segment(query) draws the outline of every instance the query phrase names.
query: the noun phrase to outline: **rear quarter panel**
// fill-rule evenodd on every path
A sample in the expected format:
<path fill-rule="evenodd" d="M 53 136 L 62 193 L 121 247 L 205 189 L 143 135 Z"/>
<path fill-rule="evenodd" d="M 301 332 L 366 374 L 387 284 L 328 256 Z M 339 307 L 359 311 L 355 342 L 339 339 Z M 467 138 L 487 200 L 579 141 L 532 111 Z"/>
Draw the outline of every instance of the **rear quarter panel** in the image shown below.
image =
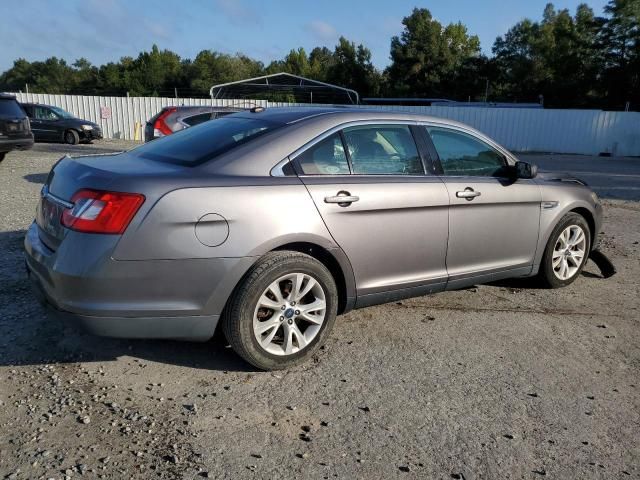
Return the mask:
<path fill-rule="evenodd" d="M 277 247 L 290 242 L 312 242 L 326 248 L 333 248 L 337 246 L 332 239 L 304 185 L 300 183 L 292 184 L 247 186 L 184 188 L 169 192 L 157 201 L 142 220 L 133 225 L 125 232 L 114 253 L 114 257 L 119 260 L 143 260 L 200 258 L 257 257 Z M 196 226 L 201 219 L 209 224 L 206 229 L 223 242 L 216 246 L 208 246 L 196 236 Z"/>

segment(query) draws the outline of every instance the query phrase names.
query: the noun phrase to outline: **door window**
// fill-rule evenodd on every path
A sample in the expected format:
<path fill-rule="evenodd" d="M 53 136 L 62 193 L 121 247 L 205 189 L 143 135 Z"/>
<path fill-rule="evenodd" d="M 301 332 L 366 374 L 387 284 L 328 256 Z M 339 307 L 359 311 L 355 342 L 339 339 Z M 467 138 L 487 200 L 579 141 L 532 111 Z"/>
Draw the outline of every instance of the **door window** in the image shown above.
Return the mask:
<path fill-rule="evenodd" d="M 411 132 L 408 125 L 365 125 L 346 128 L 343 132 L 350 157 L 352 168 L 354 174 L 412 175 L 424 174 L 424 168 Z"/>
<path fill-rule="evenodd" d="M 296 158 L 296 159 L 304 175 L 338 175 L 350 173 L 349 166 L 342 141 L 339 133 L 334 133 L 306 150 Z"/>
<path fill-rule="evenodd" d="M 36 106 L 35 109 L 35 118 L 39 120 L 56 120 L 58 117 L 53 111 L 49 109 L 44 107 Z"/>
<path fill-rule="evenodd" d="M 455 176 L 503 176 L 506 172 L 507 163 L 505 157 L 487 144 L 476 138 L 466 133 L 447 129 L 435 128 L 427 128 L 439 157 L 444 175 Z"/>
<path fill-rule="evenodd" d="M 207 112 L 208 113 L 204 113 L 191 116 L 184 119 L 183 120 L 184 123 L 190 126 L 193 126 L 202 123 L 211 119 L 212 118 L 212 114 Z"/>

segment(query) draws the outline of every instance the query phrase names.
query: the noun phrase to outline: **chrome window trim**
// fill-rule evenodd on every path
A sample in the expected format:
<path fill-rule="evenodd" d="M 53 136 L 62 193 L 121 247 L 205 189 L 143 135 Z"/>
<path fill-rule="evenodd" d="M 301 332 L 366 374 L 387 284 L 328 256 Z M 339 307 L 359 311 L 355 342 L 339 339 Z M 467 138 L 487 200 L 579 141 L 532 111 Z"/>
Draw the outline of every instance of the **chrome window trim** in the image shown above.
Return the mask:
<path fill-rule="evenodd" d="M 315 137 L 291 153 L 272 168 L 270 172 L 270 176 L 286 176 L 282 170 L 284 166 L 288 162 L 293 162 L 296 157 L 300 155 L 313 146 L 331 135 L 344 129 L 352 126 L 375 125 L 386 125 L 390 124 L 401 125 L 445 128 L 460 132 L 469 135 L 478 140 L 489 145 L 503 155 L 509 165 L 513 166 L 518 160 L 507 150 L 482 133 L 472 129 L 457 125 L 453 125 L 445 121 L 427 120 L 377 119 L 379 120 L 357 120 L 341 123 L 332 127 L 328 130 Z M 415 177 L 434 176 L 443 177 L 446 175 L 437 175 L 427 172 L 420 175 L 392 175 L 395 177 Z M 339 175 L 310 175 L 300 174 L 299 177 L 334 177 Z M 380 177 L 381 176 L 389 176 L 389 174 L 370 175 L 352 174 L 348 175 Z"/>
<path fill-rule="evenodd" d="M 282 169 L 287 160 L 293 162 L 296 158 L 307 150 L 328 137 L 346 128 L 356 126 L 379 125 L 399 125 L 414 126 L 420 124 L 414 120 L 383 119 L 378 120 L 358 120 L 345 122 L 334 126 L 314 138 L 288 155 L 288 157 L 284 159 L 274 166 L 271 171 L 271 176 L 284 176 L 275 174 L 278 168 Z M 313 175 L 299 174 L 298 177 L 311 177 L 315 178 L 322 177 L 329 177 L 331 178 L 340 176 L 377 177 L 391 176 L 396 177 L 420 177 L 431 176 L 427 173 L 406 175 L 398 174 L 340 174 L 332 175 L 328 174 L 324 175 Z M 416 151 L 420 150 L 416 143 Z"/>
<path fill-rule="evenodd" d="M 289 157 L 286 157 L 286 158 L 277 163 L 270 171 L 270 175 L 274 177 L 281 177 L 296 176 L 294 175 L 286 175 L 284 172 L 284 168 L 288 163 L 289 165 L 290 161 Z"/>

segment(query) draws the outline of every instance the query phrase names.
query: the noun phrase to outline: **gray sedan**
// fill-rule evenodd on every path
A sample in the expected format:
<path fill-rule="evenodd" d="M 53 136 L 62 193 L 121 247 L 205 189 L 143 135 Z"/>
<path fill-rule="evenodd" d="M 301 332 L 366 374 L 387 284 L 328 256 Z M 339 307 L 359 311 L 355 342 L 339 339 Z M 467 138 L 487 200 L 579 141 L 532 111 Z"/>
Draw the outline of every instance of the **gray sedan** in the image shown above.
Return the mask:
<path fill-rule="evenodd" d="M 552 289 L 573 283 L 597 245 L 602 213 L 598 197 L 578 179 L 538 175 L 535 166 L 520 161 L 491 139 L 465 125 L 432 117 L 356 109 L 328 108 L 256 109 L 208 122 L 120 154 L 63 158 L 53 167 L 44 186 L 36 217 L 25 238 L 27 269 L 37 295 L 56 312 L 100 336 L 208 340 L 220 324 L 230 344 L 243 358 L 260 369 L 287 368 L 309 358 L 324 342 L 338 315 L 349 310 L 511 277 L 535 277 Z"/>

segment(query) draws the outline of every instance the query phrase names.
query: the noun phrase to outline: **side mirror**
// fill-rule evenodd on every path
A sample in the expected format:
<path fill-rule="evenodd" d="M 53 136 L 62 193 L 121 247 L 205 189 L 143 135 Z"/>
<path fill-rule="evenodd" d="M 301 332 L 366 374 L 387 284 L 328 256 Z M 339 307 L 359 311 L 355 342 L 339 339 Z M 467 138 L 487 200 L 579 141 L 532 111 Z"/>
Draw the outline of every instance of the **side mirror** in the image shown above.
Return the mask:
<path fill-rule="evenodd" d="M 531 179 L 535 178 L 537 174 L 538 168 L 537 166 L 523 161 L 518 161 L 515 165 L 515 170 L 516 178 L 525 179 Z"/>

